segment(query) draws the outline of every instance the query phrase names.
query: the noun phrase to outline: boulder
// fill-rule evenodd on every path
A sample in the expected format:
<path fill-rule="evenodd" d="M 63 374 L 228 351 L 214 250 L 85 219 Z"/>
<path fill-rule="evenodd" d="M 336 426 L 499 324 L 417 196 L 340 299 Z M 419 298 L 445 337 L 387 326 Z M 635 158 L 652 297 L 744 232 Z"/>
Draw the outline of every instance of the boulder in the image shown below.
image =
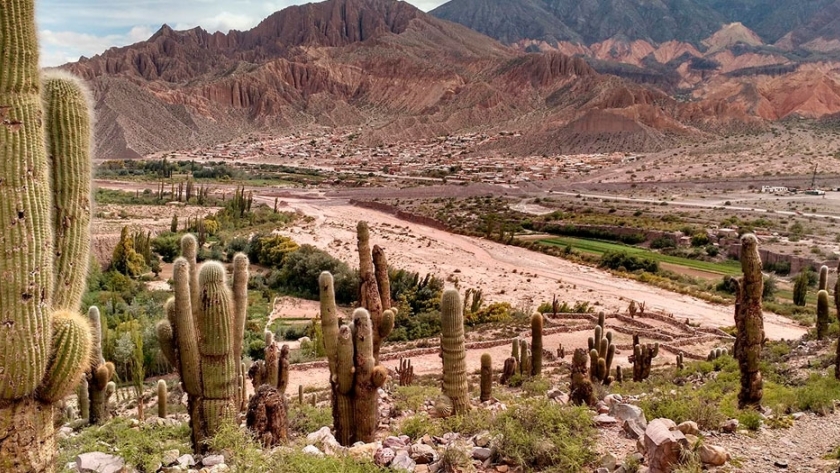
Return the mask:
<path fill-rule="evenodd" d="M 423 444 L 415 444 L 410 447 L 410 457 L 418 464 L 427 464 L 432 463 L 437 460 L 438 456 L 435 450 L 430 446 Z"/>
<path fill-rule="evenodd" d="M 220 464 L 224 464 L 225 460 L 224 456 L 220 455 L 208 455 L 203 458 L 202 463 L 205 467 L 211 467 Z"/>
<path fill-rule="evenodd" d="M 123 473 L 126 461 L 120 457 L 100 452 L 91 452 L 79 455 L 76 459 L 76 469 L 81 473 Z"/>
<path fill-rule="evenodd" d="M 393 460 L 396 456 L 394 450 L 388 447 L 384 447 L 379 449 L 378 449 L 374 455 L 374 460 L 377 465 L 382 466 L 388 466 Z"/>
<path fill-rule="evenodd" d="M 634 420 L 643 429 L 647 427 L 647 422 L 643 410 L 639 407 L 631 404 L 621 403 L 614 403 L 610 409 L 610 415 L 621 421 Z"/>
<path fill-rule="evenodd" d="M 645 428 L 640 425 L 636 420 L 632 419 L 627 419 L 623 425 L 623 429 L 627 435 L 631 439 L 640 439 L 644 437 L 645 432 Z"/>
<path fill-rule="evenodd" d="M 702 463 L 714 466 L 723 466 L 730 458 L 729 453 L 722 447 L 711 445 L 705 445 L 705 444 L 699 447 L 699 455 Z"/>
<path fill-rule="evenodd" d="M 391 469 L 396 471 L 409 472 L 413 472 L 416 466 L 416 462 L 410 458 L 407 454 L 401 454 L 396 456 L 393 460 L 390 465 Z"/>
<path fill-rule="evenodd" d="M 739 426 L 739 421 L 736 419 L 730 419 L 723 423 L 721 427 L 721 431 L 727 433 L 732 433 L 736 432 Z"/>
<path fill-rule="evenodd" d="M 692 421 L 686 421 L 681 423 L 677 427 L 677 429 L 686 435 L 698 435 L 700 432 L 699 428 L 696 422 Z"/>
<path fill-rule="evenodd" d="M 667 419 L 655 419 L 649 423 L 645 431 L 644 442 L 650 473 L 671 473 L 674 466 L 678 464 L 682 449 L 688 446 L 688 442 L 683 433 L 676 429 L 671 430 L 672 425 L 676 427 L 674 422 Z"/>

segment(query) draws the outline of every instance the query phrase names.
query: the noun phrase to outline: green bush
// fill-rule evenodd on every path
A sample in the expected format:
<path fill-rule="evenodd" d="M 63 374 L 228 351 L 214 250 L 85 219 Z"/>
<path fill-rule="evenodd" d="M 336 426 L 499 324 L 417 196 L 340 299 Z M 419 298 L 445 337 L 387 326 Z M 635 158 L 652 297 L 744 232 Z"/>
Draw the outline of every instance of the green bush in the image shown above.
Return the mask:
<path fill-rule="evenodd" d="M 651 249 L 656 249 L 675 248 L 676 244 L 673 239 L 668 237 L 663 236 L 655 239 L 651 241 L 650 246 Z"/>
<path fill-rule="evenodd" d="M 306 403 L 289 402 L 287 416 L 289 429 L 291 433 L 301 436 L 305 436 L 325 426 L 331 427 L 333 422 L 331 410 L 329 408 L 312 406 Z"/>
<path fill-rule="evenodd" d="M 172 233 L 163 233 L 154 238 L 151 242 L 152 250 L 156 253 L 167 263 L 172 263 L 180 254 L 180 235 Z"/>
<path fill-rule="evenodd" d="M 509 302 L 494 302 L 482 308 L 475 312 L 466 313 L 464 321 L 466 325 L 471 326 L 488 323 L 510 322 L 513 309 Z"/>
<path fill-rule="evenodd" d="M 615 270 L 623 269 L 627 271 L 632 272 L 639 270 L 645 271 L 651 273 L 657 273 L 659 269 L 658 262 L 652 259 L 636 255 L 631 255 L 625 252 L 606 251 L 602 256 L 600 260 L 599 266 Z"/>
<path fill-rule="evenodd" d="M 510 407 L 499 415 L 491 432 L 500 435 L 497 454 L 498 458 L 508 458 L 530 470 L 549 472 L 584 472 L 596 457 L 594 446 L 597 437 L 588 408 L 561 406 L 546 398 L 538 398 L 528 400 Z"/>

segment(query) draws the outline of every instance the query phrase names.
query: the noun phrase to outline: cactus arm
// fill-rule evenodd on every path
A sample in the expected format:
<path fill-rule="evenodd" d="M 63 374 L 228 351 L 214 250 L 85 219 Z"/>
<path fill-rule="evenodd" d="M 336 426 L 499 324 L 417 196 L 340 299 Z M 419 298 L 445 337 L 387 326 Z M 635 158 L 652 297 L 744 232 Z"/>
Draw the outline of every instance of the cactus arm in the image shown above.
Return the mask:
<path fill-rule="evenodd" d="M 377 391 L 373 381 L 374 369 L 376 365 L 373 354 L 373 337 L 372 323 L 369 312 L 364 309 L 356 309 L 353 315 L 355 347 L 355 376 L 354 397 L 355 425 L 356 441 L 370 442 L 373 438 L 378 422 L 378 415 L 376 399 Z"/>
<path fill-rule="evenodd" d="M 179 364 L 176 353 L 174 336 L 172 326 L 168 320 L 160 320 L 156 325 L 156 334 L 162 351 L 167 360 L 176 370 L 180 371 L 178 366 Z"/>
<path fill-rule="evenodd" d="M 45 74 L 43 82 L 43 91 L 47 152 L 52 172 L 53 218 L 55 267 L 52 309 L 76 310 L 79 306 L 86 286 L 87 272 L 90 251 L 91 193 L 91 150 L 92 122 L 89 92 L 79 79 L 63 71 L 52 71 Z"/>
<path fill-rule="evenodd" d="M 362 221 L 357 224 L 357 237 L 358 249 L 360 261 L 359 266 L 361 282 L 361 304 L 368 312 L 371 320 L 372 326 L 378 328 L 372 332 L 372 342 L 374 359 L 378 364 L 381 342 L 380 330 L 379 328 L 382 324 L 382 316 L 383 308 L 374 268 L 373 259 L 370 247 L 370 235 L 368 226 L 366 222 Z"/>
<path fill-rule="evenodd" d="M 387 259 L 384 251 L 379 245 L 374 245 L 372 252 L 372 256 L 376 280 L 383 312 L 391 308 L 391 296 L 390 281 L 388 273 L 388 268 Z M 388 333 L 380 335 L 382 338 L 386 338 Z"/>
<path fill-rule="evenodd" d="M 237 378 L 244 378 L 245 374 L 241 368 L 242 348 L 247 317 L 248 297 L 249 263 L 247 256 L 241 253 L 234 255 L 233 264 L 233 286 L 234 318 L 233 349 L 234 357 L 237 362 L 237 368 L 236 372 Z"/>
<path fill-rule="evenodd" d="M 277 387 L 278 383 L 280 360 L 280 348 L 277 343 L 272 343 L 265 348 L 265 362 L 266 376 L 265 383 L 275 388 Z"/>
<path fill-rule="evenodd" d="M 319 277 L 320 309 L 321 321 L 324 347 L 330 370 L 332 383 L 336 382 L 336 368 L 338 357 L 338 342 L 339 330 L 334 288 L 333 276 L 328 272 L 322 272 Z"/>
<path fill-rule="evenodd" d="M 818 292 L 817 303 L 817 340 L 821 340 L 827 336 L 829 322 L 829 296 L 827 290 L 821 290 Z"/>
<path fill-rule="evenodd" d="M 198 337 L 193 319 L 193 310 L 191 305 L 190 270 L 190 262 L 184 258 L 178 258 L 175 262 L 173 272 L 175 295 L 175 331 L 181 368 L 181 378 L 186 392 L 193 396 L 201 396 L 201 375 L 199 359 Z"/>
<path fill-rule="evenodd" d="M 284 344 L 281 349 L 280 354 L 280 359 L 278 369 L 278 378 L 277 389 L 280 394 L 285 395 L 288 386 L 290 366 L 289 359 L 289 352 L 290 350 L 288 345 Z"/>
<path fill-rule="evenodd" d="M 38 390 L 38 397 L 43 401 L 51 403 L 60 400 L 70 393 L 77 385 L 89 365 L 92 343 L 92 336 L 89 324 L 84 318 L 70 311 L 60 311 L 53 315 L 53 342 L 52 357 L 48 365 L 46 378 Z"/>
<path fill-rule="evenodd" d="M 90 418 L 90 405 L 88 389 L 89 389 L 88 382 L 83 376 L 77 388 L 77 397 L 79 409 L 80 418 L 86 421 Z"/>
<path fill-rule="evenodd" d="M 460 300 L 460 293 L 454 289 L 448 289 L 442 294 L 441 305 L 442 328 L 441 337 L 441 347 L 443 362 L 443 394 L 451 400 L 454 407 L 454 414 L 464 414 L 471 408 L 468 390 L 466 370 L 466 360 L 463 318 L 463 307 Z"/>
<path fill-rule="evenodd" d="M 167 386 L 165 380 L 159 380 L 157 385 L 158 405 L 158 417 L 163 418 L 167 418 Z"/>
<path fill-rule="evenodd" d="M 200 286 L 199 285 L 199 274 L 197 264 L 198 243 L 195 237 L 191 234 L 185 234 L 181 240 L 181 249 L 182 257 L 189 263 L 189 274 L 188 285 L 190 292 L 190 303 L 193 311 L 198 311 L 200 306 L 199 295 Z"/>
<path fill-rule="evenodd" d="M 395 320 L 396 314 L 396 309 L 391 308 L 384 311 L 380 325 L 379 324 L 378 329 L 380 340 L 386 339 L 390 334 L 394 327 Z"/>

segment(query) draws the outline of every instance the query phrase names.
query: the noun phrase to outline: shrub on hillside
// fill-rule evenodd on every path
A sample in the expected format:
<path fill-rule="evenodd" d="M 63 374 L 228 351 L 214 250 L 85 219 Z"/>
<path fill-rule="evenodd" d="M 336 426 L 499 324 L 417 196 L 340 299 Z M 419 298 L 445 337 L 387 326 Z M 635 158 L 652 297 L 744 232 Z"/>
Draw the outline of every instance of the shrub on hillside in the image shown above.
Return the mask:
<path fill-rule="evenodd" d="M 636 255 L 632 255 L 625 252 L 606 251 L 602 256 L 600 260 L 599 266 L 615 270 L 623 269 L 630 272 L 640 270 L 655 274 L 659 269 L 658 262 L 652 259 Z"/>

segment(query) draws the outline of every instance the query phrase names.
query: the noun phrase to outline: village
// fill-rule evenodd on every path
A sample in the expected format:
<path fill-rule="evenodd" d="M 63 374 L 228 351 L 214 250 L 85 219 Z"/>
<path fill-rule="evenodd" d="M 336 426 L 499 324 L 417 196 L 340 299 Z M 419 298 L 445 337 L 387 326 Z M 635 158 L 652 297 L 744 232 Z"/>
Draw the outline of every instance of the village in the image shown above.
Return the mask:
<path fill-rule="evenodd" d="M 479 133 L 445 136 L 420 141 L 371 146 L 360 143 L 357 135 L 337 132 L 301 133 L 280 137 L 252 134 L 243 139 L 205 149 L 201 148 L 171 153 L 155 153 L 146 159 L 168 159 L 182 161 L 227 161 L 239 164 L 275 164 L 340 173 L 365 174 L 419 180 L 457 182 L 479 182 L 510 185 L 554 179 L 559 177 L 586 174 L 637 159 L 624 153 L 535 156 L 517 157 L 514 165 L 510 154 L 495 152 L 493 143 L 518 134 L 503 132 L 494 135 Z"/>

